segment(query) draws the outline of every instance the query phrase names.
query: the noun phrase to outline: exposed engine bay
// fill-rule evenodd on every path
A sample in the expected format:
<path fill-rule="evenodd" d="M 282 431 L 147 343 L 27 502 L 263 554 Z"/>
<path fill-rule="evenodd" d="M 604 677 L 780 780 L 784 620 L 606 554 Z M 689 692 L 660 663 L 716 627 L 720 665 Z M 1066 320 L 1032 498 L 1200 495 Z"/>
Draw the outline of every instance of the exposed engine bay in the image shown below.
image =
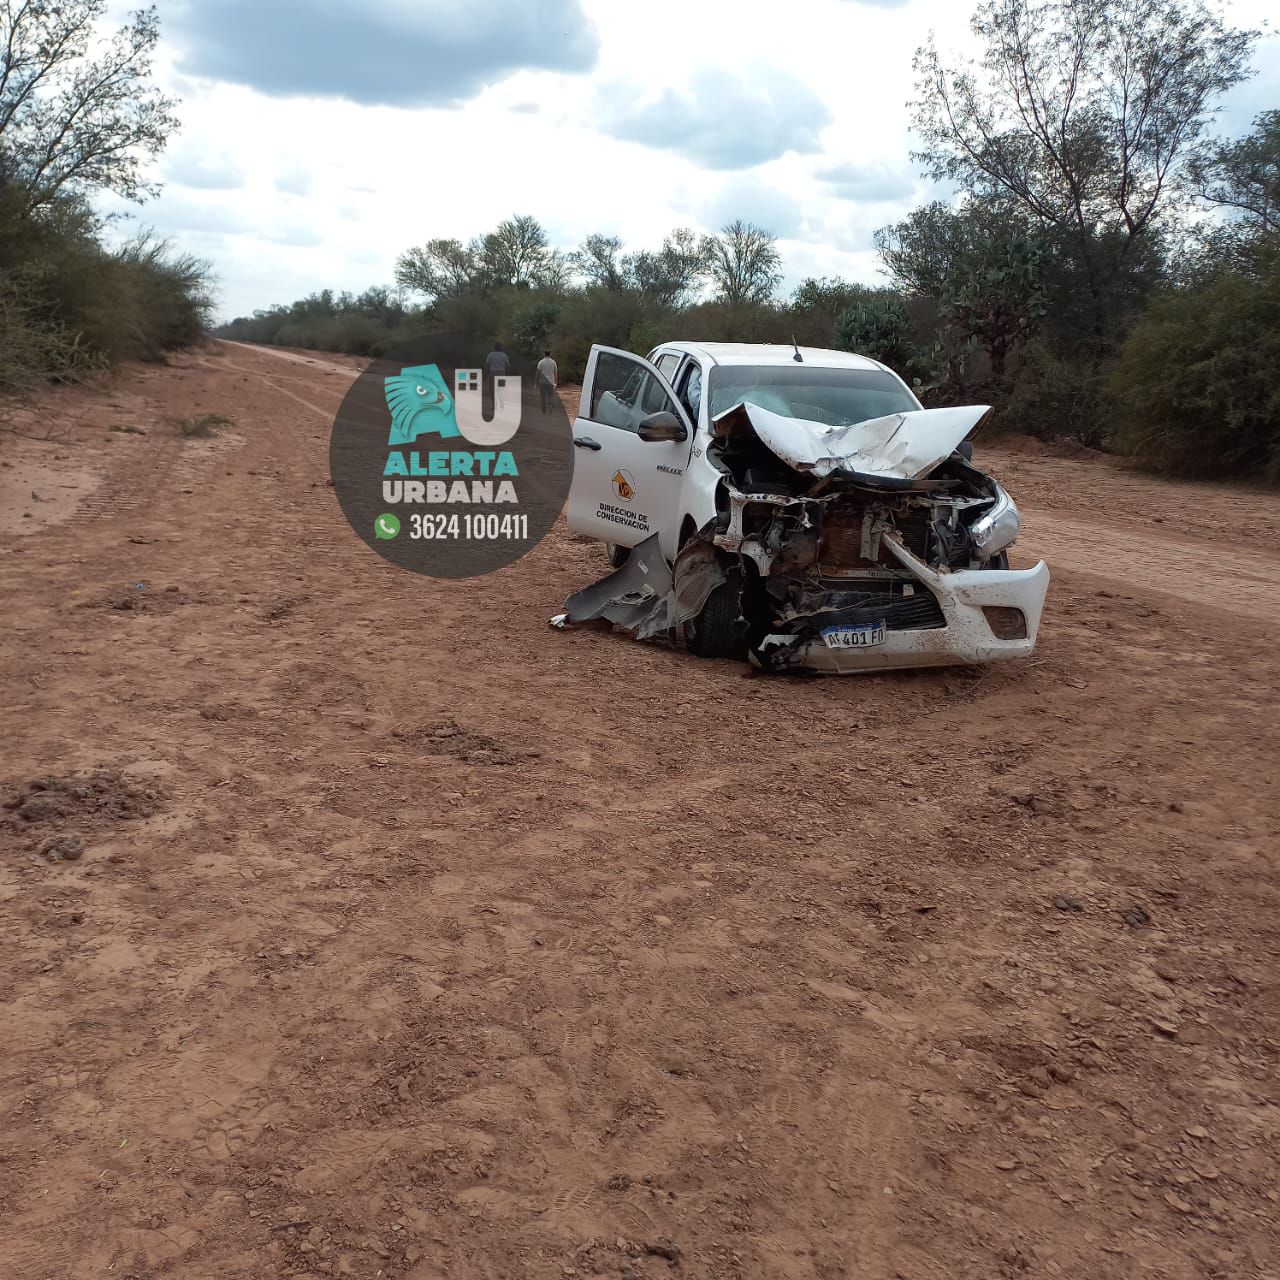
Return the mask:
<path fill-rule="evenodd" d="M 788 465 L 761 437 L 754 424 L 765 412 L 741 403 L 717 419 L 707 458 L 726 475 L 718 519 L 701 535 L 752 565 L 743 581 L 749 648 L 761 665 L 776 666 L 791 652 L 833 627 L 881 624 L 888 630 L 923 630 L 947 625 L 938 600 L 894 553 L 899 547 L 934 570 L 1003 569 L 1008 563 L 1003 551 L 991 553 L 983 519 L 1002 503 L 1003 490 L 957 450 L 922 477 L 864 472 L 827 455 L 828 464 Z"/>

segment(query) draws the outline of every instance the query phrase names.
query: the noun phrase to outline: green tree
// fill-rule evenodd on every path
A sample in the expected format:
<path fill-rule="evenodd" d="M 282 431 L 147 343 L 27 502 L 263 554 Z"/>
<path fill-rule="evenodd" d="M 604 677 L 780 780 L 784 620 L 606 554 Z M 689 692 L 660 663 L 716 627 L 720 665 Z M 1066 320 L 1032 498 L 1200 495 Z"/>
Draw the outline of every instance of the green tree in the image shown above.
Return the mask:
<path fill-rule="evenodd" d="M 511 324 L 511 332 L 515 347 L 524 355 L 531 357 L 540 355 L 559 317 L 561 308 L 557 303 L 544 299 L 529 302 L 514 313 Z"/>
<path fill-rule="evenodd" d="M 623 243 L 619 237 L 594 233 L 587 236 L 578 248 L 568 256 L 574 269 L 585 281 L 588 286 L 600 287 L 612 292 L 621 292 L 628 284 L 620 258 Z"/>
<path fill-rule="evenodd" d="M 1018 209 L 991 201 L 967 200 L 957 209 L 938 201 L 917 209 L 906 220 L 876 233 L 876 245 L 895 282 L 907 292 L 937 299 L 948 347 L 960 347 L 972 340 L 987 354 L 993 383 L 1006 384 L 1010 357 L 1016 355 L 1035 331 L 1045 311 L 1043 273 L 1046 250 L 1033 222 Z"/>
<path fill-rule="evenodd" d="M 144 163 L 158 154 L 179 125 L 172 110 L 176 103 L 150 83 L 151 66 L 160 28 L 154 7 L 133 14 L 126 24 L 104 39 L 99 32 L 108 10 L 104 0 L 7 0 L 0 9 L 0 192 L 7 197 L 16 191 L 20 210 L 27 214 L 47 206 L 62 194 L 109 190 L 129 200 L 141 200 L 158 188 L 144 177 Z"/>
<path fill-rule="evenodd" d="M 911 339 L 911 323 L 902 301 L 895 296 L 882 295 L 855 303 L 842 312 L 837 319 L 834 339 L 837 349 L 854 352 L 882 362 L 899 373 L 910 377 L 915 371 L 918 353 Z"/>
<path fill-rule="evenodd" d="M 547 235 L 537 219 L 529 215 L 516 215 L 500 224 L 496 229 L 485 236 L 480 246 L 480 258 L 489 283 L 525 288 L 536 285 L 547 270 L 550 253 Z"/>
<path fill-rule="evenodd" d="M 735 220 L 723 228 L 718 236 L 707 237 L 703 247 L 709 276 L 715 289 L 718 300 L 730 305 L 768 301 L 782 277 L 780 256 L 774 235 L 750 222 Z"/>
<path fill-rule="evenodd" d="M 817 312 L 837 316 L 858 302 L 865 301 L 881 292 L 874 287 L 844 280 L 837 277 L 807 277 L 795 290 L 792 297 L 792 308 L 797 314 L 808 315 Z"/>
<path fill-rule="evenodd" d="M 396 282 L 401 288 L 421 294 L 432 300 L 456 297 L 483 287 L 484 273 L 476 242 L 466 247 L 457 239 L 437 238 L 403 252 L 397 260 L 395 271 Z"/>
<path fill-rule="evenodd" d="M 679 228 L 671 231 L 658 251 L 642 250 L 625 256 L 621 262 L 624 285 L 639 291 L 644 298 L 659 308 L 677 308 L 687 304 L 698 291 L 707 277 L 709 266 L 706 241 L 687 228 Z"/>
<path fill-rule="evenodd" d="M 531 281 L 534 287 L 557 294 L 562 294 L 568 291 L 571 286 L 575 268 L 570 256 L 555 249 L 549 249 L 536 269 Z"/>
<path fill-rule="evenodd" d="M 1246 233 L 1261 236 L 1280 236 L 1280 110 L 1269 110 L 1256 117 L 1250 134 L 1234 142 L 1220 144 L 1196 158 L 1191 167 L 1191 176 L 1196 194 L 1211 205 L 1229 212 L 1242 226 Z"/>
<path fill-rule="evenodd" d="M 1133 248 L 1191 188 L 1192 165 L 1218 97 L 1248 74 L 1246 64 L 1256 33 L 1230 28 L 1201 0 L 982 0 L 970 25 L 985 49 L 976 67 L 946 65 L 932 42 L 918 51 L 914 124 L 924 143 L 917 155 L 933 178 L 950 180 L 977 197 L 1020 208 L 1080 262 L 1082 285 L 1092 303 L 1087 329 L 1100 345 L 1107 335 L 1108 280 L 1129 268 Z"/>
<path fill-rule="evenodd" d="M 1192 238 L 1182 274 L 1192 281 L 1203 282 L 1227 270 L 1253 274 L 1265 269 L 1280 240 L 1280 110 L 1269 110 L 1255 118 L 1252 131 L 1243 138 L 1207 149 L 1191 168 L 1197 196 L 1212 209 L 1216 217 L 1199 228 L 1199 236 Z"/>
<path fill-rule="evenodd" d="M 1195 477 L 1240 475 L 1280 480 L 1280 253 L 1272 253 L 1256 277 L 1228 274 L 1201 286 L 1171 293 L 1157 300 L 1140 320 L 1123 347 L 1108 387 L 1114 442 L 1145 466 Z"/>

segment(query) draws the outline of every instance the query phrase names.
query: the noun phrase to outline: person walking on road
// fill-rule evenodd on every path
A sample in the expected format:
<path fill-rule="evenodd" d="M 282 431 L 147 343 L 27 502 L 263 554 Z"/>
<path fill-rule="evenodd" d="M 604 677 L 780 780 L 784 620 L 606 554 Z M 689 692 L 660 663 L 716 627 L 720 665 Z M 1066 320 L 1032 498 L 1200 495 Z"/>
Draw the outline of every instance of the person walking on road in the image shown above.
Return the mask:
<path fill-rule="evenodd" d="M 545 349 L 542 357 L 537 366 L 537 378 L 541 409 L 544 414 L 550 411 L 555 402 L 558 382 L 558 367 L 549 349 Z"/>
<path fill-rule="evenodd" d="M 483 394 L 488 405 L 497 405 L 505 400 L 505 396 L 498 394 L 496 377 L 505 377 L 510 371 L 510 361 L 501 341 L 495 341 L 493 347 L 484 358 L 483 367 Z"/>
<path fill-rule="evenodd" d="M 497 375 L 505 375 L 509 372 L 510 366 L 509 358 L 501 342 L 495 341 L 493 348 L 486 356 L 484 362 L 484 370 L 491 378 Z"/>

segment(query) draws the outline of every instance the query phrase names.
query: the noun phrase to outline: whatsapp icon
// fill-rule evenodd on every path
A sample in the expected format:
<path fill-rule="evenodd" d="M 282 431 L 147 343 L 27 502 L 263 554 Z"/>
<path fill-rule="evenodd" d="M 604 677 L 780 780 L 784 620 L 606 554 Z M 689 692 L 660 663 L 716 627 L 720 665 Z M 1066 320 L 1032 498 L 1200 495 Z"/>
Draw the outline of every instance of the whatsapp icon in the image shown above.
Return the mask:
<path fill-rule="evenodd" d="M 388 540 L 393 539 L 398 535 L 401 525 L 400 519 L 395 515 L 388 512 L 378 516 L 375 522 L 375 536 L 379 539 Z"/>

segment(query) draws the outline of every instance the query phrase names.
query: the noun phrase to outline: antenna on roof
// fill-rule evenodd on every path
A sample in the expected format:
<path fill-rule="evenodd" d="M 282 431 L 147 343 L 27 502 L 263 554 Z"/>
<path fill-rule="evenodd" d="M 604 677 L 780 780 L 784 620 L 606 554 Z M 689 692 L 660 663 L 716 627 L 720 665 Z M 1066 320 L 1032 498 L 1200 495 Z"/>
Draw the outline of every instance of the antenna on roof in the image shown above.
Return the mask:
<path fill-rule="evenodd" d="M 794 333 L 792 339 L 794 351 L 793 360 L 796 362 L 803 362 L 803 358 L 795 338 Z"/>

